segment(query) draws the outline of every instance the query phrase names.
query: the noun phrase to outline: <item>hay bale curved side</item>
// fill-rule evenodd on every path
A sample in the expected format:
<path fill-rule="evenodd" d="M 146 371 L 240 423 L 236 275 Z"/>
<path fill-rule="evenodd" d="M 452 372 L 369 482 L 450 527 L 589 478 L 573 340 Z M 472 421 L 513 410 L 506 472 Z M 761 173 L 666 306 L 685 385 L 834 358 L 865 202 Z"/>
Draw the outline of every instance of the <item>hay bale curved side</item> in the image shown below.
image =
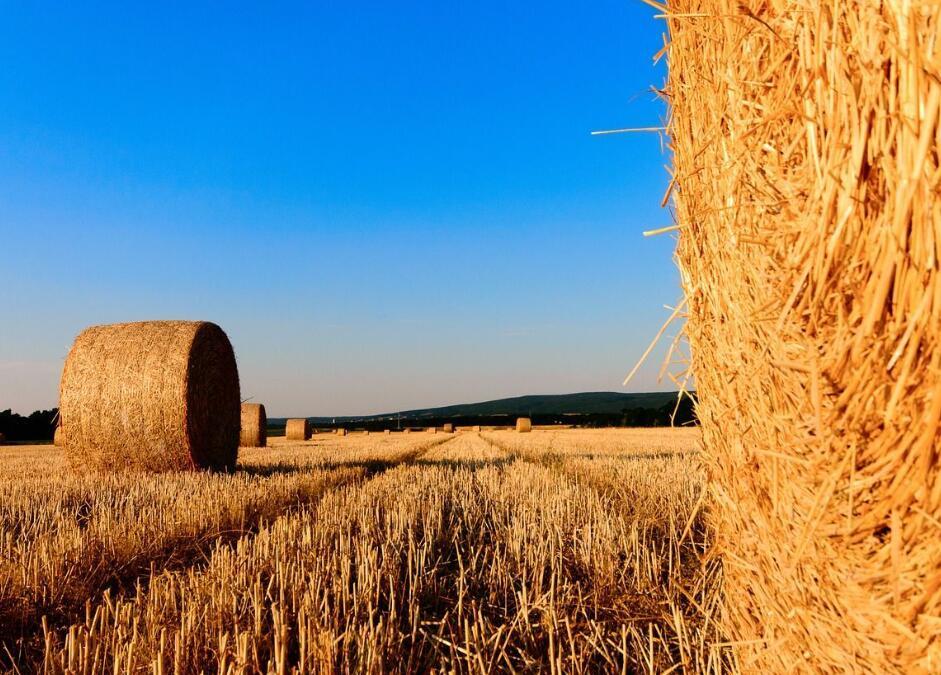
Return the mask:
<path fill-rule="evenodd" d="M 451 423 L 445 423 L 442 429 L 444 433 L 453 433 L 454 431 L 454 425 Z"/>
<path fill-rule="evenodd" d="M 265 447 L 267 443 L 267 418 L 264 404 L 244 403 L 241 406 L 241 414 L 240 447 Z"/>
<path fill-rule="evenodd" d="M 310 425 L 308 419 L 304 418 L 302 419 L 288 419 L 286 423 L 285 436 L 287 440 L 308 440 L 310 437 Z"/>
<path fill-rule="evenodd" d="M 928 3 L 788 0 L 671 0 L 667 12 L 673 195 L 679 230 L 677 256 L 689 311 L 687 327 L 710 477 L 713 556 L 722 556 L 725 601 L 721 622 L 744 670 L 755 672 L 811 671 L 938 672 L 941 667 L 941 583 L 938 524 L 941 520 L 941 277 L 938 228 L 941 217 L 941 91 L 937 55 L 941 11 Z"/>
<path fill-rule="evenodd" d="M 516 431 L 520 433 L 528 433 L 532 431 L 532 427 L 531 418 L 522 417 L 517 419 L 516 426 Z"/>
<path fill-rule="evenodd" d="M 231 470 L 236 466 L 239 435 L 240 399 L 237 367 L 231 344 L 219 325 L 196 321 L 153 321 L 89 327 L 76 338 L 64 365 L 60 386 L 60 418 L 69 462 L 73 467 L 100 470 L 138 469 L 156 471 L 199 469 Z"/>

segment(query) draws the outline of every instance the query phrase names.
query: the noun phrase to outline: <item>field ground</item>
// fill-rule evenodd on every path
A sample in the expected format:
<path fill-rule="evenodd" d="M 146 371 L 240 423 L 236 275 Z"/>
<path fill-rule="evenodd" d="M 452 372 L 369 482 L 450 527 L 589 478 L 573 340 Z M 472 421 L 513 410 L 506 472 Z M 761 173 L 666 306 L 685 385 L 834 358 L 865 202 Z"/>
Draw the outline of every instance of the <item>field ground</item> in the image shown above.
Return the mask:
<path fill-rule="evenodd" d="M 83 475 L 69 472 L 62 451 L 47 446 L 0 448 L 0 668 L 21 672 L 117 673 L 274 672 L 621 672 L 722 671 L 727 663 L 713 624 L 720 580 L 718 563 L 704 561 L 708 535 L 702 523 L 702 482 L 696 430 L 647 429 L 368 435 L 318 436 L 306 443 L 272 439 L 267 449 L 242 449 L 237 472 L 229 475 Z"/>

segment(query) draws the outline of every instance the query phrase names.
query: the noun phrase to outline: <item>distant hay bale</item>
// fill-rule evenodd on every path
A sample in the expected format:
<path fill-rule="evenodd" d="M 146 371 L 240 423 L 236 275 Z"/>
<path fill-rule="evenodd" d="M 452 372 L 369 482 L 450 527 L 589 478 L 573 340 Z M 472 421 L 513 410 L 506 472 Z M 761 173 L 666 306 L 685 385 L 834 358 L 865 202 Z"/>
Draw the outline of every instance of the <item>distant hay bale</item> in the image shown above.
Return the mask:
<path fill-rule="evenodd" d="M 335 431 L 337 435 L 342 437 L 347 435 L 347 430 L 344 428 L 339 428 Z"/>
<path fill-rule="evenodd" d="M 299 419 L 291 419 L 287 420 L 285 432 L 285 436 L 287 440 L 300 440 L 305 441 L 309 439 L 311 435 L 310 430 L 310 424 L 307 418 Z"/>
<path fill-rule="evenodd" d="M 391 430 L 389 429 L 385 429 L 384 432 L 384 434 L 391 434 Z"/>
<path fill-rule="evenodd" d="M 941 84 L 938 67 L 940 12 L 936 3 L 897 0 L 821 2 L 809 0 L 670 0 L 667 6 L 671 151 L 674 159 L 672 192 L 678 228 L 677 258 L 686 295 L 687 326 L 710 480 L 710 523 L 716 542 L 709 556 L 722 558 L 724 593 L 721 626 L 745 672 L 941 672 L 941 424 L 941 273 L 939 267 L 941 208 Z"/>
<path fill-rule="evenodd" d="M 472 431 L 476 432 L 480 432 L 481 430 L 481 426 L 479 425 L 475 425 L 472 427 Z"/>
<path fill-rule="evenodd" d="M 454 425 L 451 423 L 445 423 L 442 429 L 444 433 L 453 433 L 454 431 Z"/>
<path fill-rule="evenodd" d="M 517 419 L 516 424 L 516 431 L 520 433 L 529 433 L 532 429 L 531 418 L 522 417 Z"/>
<path fill-rule="evenodd" d="M 409 428 L 405 428 L 403 431 L 404 434 L 409 434 L 411 433 L 411 429 Z"/>
<path fill-rule="evenodd" d="M 239 377 L 233 351 L 226 334 L 216 324 L 194 321 L 155 321 L 90 327 L 76 338 L 65 362 L 60 385 L 60 422 L 66 436 L 67 458 L 73 467 L 100 470 L 139 469 L 157 471 L 196 469 L 234 469 L 237 459 L 240 419 Z"/>
<path fill-rule="evenodd" d="M 64 443 L 64 437 L 61 425 L 56 425 L 54 432 L 53 445 L 57 447 L 63 447 Z"/>
<path fill-rule="evenodd" d="M 252 403 L 243 403 L 241 406 L 241 420 L 240 447 L 265 447 L 267 443 L 267 419 L 264 405 Z"/>
<path fill-rule="evenodd" d="M 365 430 L 363 434 L 368 436 L 370 433 L 370 431 L 369 430 Z"/>
<path fill-rule="evenodd" d="M 435 434 L 437 433 L 437 428 L 435 427 L 428 427 L 427 430 L 428 433 Z"/>

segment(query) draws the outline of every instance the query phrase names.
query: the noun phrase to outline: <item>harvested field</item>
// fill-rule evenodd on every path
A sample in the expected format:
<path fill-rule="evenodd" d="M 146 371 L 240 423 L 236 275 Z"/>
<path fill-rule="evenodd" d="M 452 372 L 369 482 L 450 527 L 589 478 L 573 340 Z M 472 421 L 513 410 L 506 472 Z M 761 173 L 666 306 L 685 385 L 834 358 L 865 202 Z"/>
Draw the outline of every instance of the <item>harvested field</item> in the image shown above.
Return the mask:
<path fill-rule="evenodd" d="M 564 431 L 513 433 L 323 435 L 304 442 L 272 437 L 268 448 L 242 449 L 238 469 L 231 475 L 194 474 L 93 476 L 68 474 L 63 452 L 50 446 L 13 447 L 0 452 L 0 665 L 26 672 L 334 672 L 659 672 L 672 668 L 719 672 L 727 665 L 713 623 L 719 582 L 717 565 L 700 561 L 708 543 L 699 511 L 703 486 L 696 431 Z"/>

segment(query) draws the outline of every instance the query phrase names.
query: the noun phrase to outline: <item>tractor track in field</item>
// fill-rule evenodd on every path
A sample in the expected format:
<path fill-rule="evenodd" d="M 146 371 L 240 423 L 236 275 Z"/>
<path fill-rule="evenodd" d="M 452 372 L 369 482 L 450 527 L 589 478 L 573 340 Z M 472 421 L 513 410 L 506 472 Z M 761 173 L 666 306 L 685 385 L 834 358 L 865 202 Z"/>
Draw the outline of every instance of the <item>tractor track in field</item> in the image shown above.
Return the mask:
<path fill-rule="evenodd" d="M 6 606 L 0 602 L 0 669 L 4 672 L 30 672 L 28 664 L 37 663 L 43 653 L 44 641 L 44 627 L 51 632 L 58 632 L 84 619 L 87 598 L 96 601 L 107 592 L 113 599 L 147 587 L 151 578 L 165 572 L 184 572 L 188 570 L 198 570 L 207 564 L 214 550 L 221 546 L 233 547 L 242 539 L 254 537 L 260 530 L 279 518 L 313 507 L 332 492 L 355 485 L 362 485 L 397 467 L 419 465 L 422 455 L 453 440 L 454 434 L 422 444 L 394 460 L 341 461 L 318 464 L 311 467 L 275 465 L 248 466 L 237 469 L 258 477 L 266 477 L 281 473 L 302 473 L 306 470 L 337 470 L 345 468 L 362 468 L 362 474 L 334 482 L 313 493 L 297 495 L 299 499 L 284 504 L 277 514 L 252 513 L 240 528 L 210 532 L 198 538 L 184 538 L 170 543 L 158 554 L 134 558 L 110 570 L 102 583 L 83 601 L 48 603 L 29 601 Z"/>

